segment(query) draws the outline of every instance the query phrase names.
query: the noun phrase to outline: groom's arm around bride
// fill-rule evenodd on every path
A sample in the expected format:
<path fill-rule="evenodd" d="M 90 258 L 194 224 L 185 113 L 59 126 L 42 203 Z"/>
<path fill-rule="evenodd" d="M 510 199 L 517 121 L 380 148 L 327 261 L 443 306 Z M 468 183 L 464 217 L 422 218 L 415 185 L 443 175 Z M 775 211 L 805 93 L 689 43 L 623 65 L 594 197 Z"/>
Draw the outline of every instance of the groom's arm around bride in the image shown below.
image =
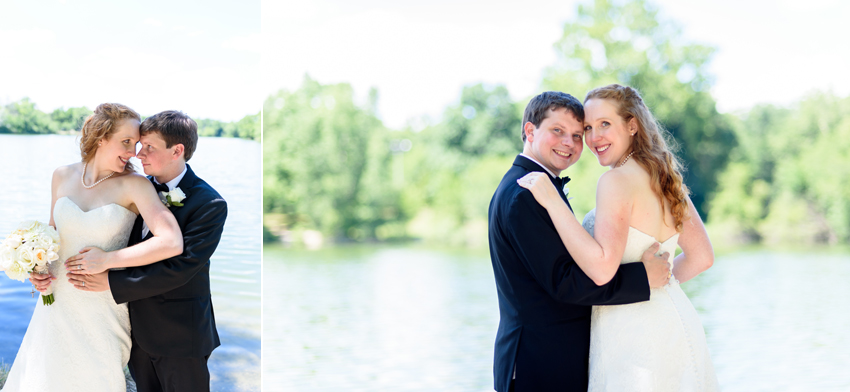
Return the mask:
<path fill-rule="evenodd" d="M 565 247 L 547 211 L 535 199 L 531 192 L 519 186 L 516 181 L 531 172 L 547 172 L 558 190 L 564 185 L 556 176 L 577 161 L 581 154 L 584 112 L 580 102 L 570 95 L 557 92 L 547 92 L 533 98 L 526 108 L 523 120 L 523 153 L 517 157 L 495 192 L 489 207 L 489 234 L 490 254 L 496 282 L 500 313 L 500 321 L 495 344 L 494 367 L 494 384 L 496 391 L 587 391 L 591 305 L 610 305 L 631 303 L 649 300 L 651 282 L 654 287 L 668 273 L 666 260 L 645 254 L 644 260 L 650 260 L 650 270 L 641 263 L 623 264 L 608 284 L 597 286 L 577 265 Z M 561 194 L 568 206 L 567 198 Z"/>
<path fill-rule="evenodd" d="M 219 244 L 227 215 L 227 203 L 211 186 L 197 176 L 187 162 L 197 146 L 197 124 L 182 112 L 166 111 L 145 119 L 141 127 L 141 149 L 137 155 L 155 186 L 175 195 L 178 188 L 182 192 L 183 200 L 168 200 L 169 209 L 174 215 L 182 231 L 184 247 L 183 254 L 150 265 L 108 272 L 108 283 L 116 303 L 128 303 L 132 329 L 133 344 L 129 365 L 139 391 L 209 391 L 209 375 L 207 361 L 211 353 L 220 343 L 216 328 L 210 289 L 210 259 Z M 130 237 L 130 245 L 144 241 L 152 236 L 140 217 L 136 222 Z"/>

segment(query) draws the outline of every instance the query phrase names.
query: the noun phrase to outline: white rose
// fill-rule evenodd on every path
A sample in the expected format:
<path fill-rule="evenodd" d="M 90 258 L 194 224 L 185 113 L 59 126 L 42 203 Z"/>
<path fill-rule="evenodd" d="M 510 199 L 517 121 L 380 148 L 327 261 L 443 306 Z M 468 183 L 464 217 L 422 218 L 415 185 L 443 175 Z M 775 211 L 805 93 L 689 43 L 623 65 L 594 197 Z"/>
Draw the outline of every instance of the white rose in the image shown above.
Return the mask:
<path fill-rule="evenodd" d="M 170 197 L 172 202 L 180 203 L 184 200 L 186 196 L 183 191 L 179 188 L 176 188 L 168 193 Z"/>
<path fill-rule="evenodd" d="M 19 231 L 21 231 L 25 232 L 30 231 L 34 228 L 36 227 L 38 222 L 33 220 L 34 221 L 25 221 L 20 224 L 18 228 Z"/>
<path fill-rule="evenodd" d="M 0 271 L 4 271 L 10 268 L 11 265 L 14 261 L 14 250 L 9 248 L 4 245 L 0 245 Z"/>
<path fill-rule="evenodd" d="M 52 238 L 46 233 L 43 233 L 39 238 L 39 247 L 45 249 L 45 250 L 51 246 L 54 242 Z"/>
<path fill-rule="evenodd" d="M 49 261 L 48 254 L 46 253 L 48 252 L 43 249 L 35 249 L 33 252 L 34 261 L 36 265 L 41 266 L 46 266 Z"/>
<path fill-rule="evenodd" d="M 18 262 L 13 262 L 5 272 L 8 277 L 12 279 L 17 280 L 22 282 L 25 281 L 28 276 L 27 272 Z"/>
<path fill-rule="evenodd" d="M 22 236 L 25 244 L 31 246 L 36 246 L 38 238 L 39 238 L 39 234 L 35 232 L 28 232 Z"/>
<path fill-rule="evenodd" d="M 32 270 L 35 265 L 35 259 L 32 247 L 26 245 L 19 247 L 16 251 L 17 255 L 17 262 L 20 263 L 21 267 L 26 269 L 26 271 Z"/>
<path fill-rule="evenodd" d="M 45 233 L 53 242 L 58 243 L 60 238 L 59 237 L 57 230 L 51 226 L 47 226 L 45 232 Z"/>
<path fill-rule="evenodd" d="M 23 237 L 17 234 L 11 234 L 4 240 L 3 245 L 11 249 L 15 249 L 20 246 L 23 240 Z"/>

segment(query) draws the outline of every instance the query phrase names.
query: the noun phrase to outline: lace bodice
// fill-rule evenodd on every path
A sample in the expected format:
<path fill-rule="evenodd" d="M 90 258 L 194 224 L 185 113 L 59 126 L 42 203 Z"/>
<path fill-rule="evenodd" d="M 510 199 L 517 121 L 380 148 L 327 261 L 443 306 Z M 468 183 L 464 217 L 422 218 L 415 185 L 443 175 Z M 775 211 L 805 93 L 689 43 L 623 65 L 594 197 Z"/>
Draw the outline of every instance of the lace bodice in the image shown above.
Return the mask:
<path fill-rule="evenodd" d="M 629 225 L 629 233 L 623 257 L 622 256 L 621 264 L 636 262 L 640 261 L 643 253 L 652 245 L 656 242 L 660 242 L 661 244 L 658 254 L 669 252 L 670 256 L 668 261 L 672 266 L 672 262 L 678 242 L 679 232 L 662 242 L 657 240 L 655 237 L 645 233 Z M 592 209 L 584 218 L 582 225 L 593 237 L 594 234 L 596 209 Z"/>

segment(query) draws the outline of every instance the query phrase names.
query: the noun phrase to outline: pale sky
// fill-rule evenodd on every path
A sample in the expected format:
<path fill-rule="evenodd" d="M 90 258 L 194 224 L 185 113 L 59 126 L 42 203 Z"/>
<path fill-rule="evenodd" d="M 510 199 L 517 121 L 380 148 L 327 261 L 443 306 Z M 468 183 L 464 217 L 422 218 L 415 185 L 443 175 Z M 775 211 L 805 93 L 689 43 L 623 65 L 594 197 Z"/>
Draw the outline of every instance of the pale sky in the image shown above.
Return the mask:
<path fill-rule="evenodd" d="M 119 102 L 127 105 L 144 115 L 151 115 L 164 110 L 181 110 L 193 117 L 233 121 L 260 111 L 265 91 L 261 86 L 260 63 L 261 37 L 259 0 L 235 1 L 203 1 L 15 0 L 0 0 L 0 106 L 28 96 L 40 110 L 49 112 L 58 107 L 87 106 L 90 110 L 103 102 Z"/>
<path fill-rule="evenodd" d="M 480 82 L 506 85 L 514 99 L 524 100 L 539 92 L 544 68 L 555 63 L 554 43 L 561 37 L 563 22 L 574 19 L 577 2 L 568 0 L 486 1 L 438 0 L 427 2 L 316 0 L 312 1 L 262 0 L 264 97 L 281 89 L 296 91 L 306 73 L 323 84 L 351 82 L 360 101 L 364 101 L 371 86 L 379 90 L 379 115 L 389 128 L 401 128 L 411 119 L 425 116 L 436 122 L 446 107 L 457 103 L 463 86 Z M 711 91 L 722 112 L 746 109 L 758 103 L 790 104 L 814 90 L 830 90 L 842 96 L 850 95 L 850 52 L 846 41 L 850 34 L 850 3 L 837 0 L 788 0 L 764 1 L 716 0 L 711 2 L 692 0 L 655 0 L 663 16 L 680 24 L 686 41 L 711 45 L 718 49 L 709 68 L 716 81 Z M 586 92 L 570 92 L 581 97 Z"/>

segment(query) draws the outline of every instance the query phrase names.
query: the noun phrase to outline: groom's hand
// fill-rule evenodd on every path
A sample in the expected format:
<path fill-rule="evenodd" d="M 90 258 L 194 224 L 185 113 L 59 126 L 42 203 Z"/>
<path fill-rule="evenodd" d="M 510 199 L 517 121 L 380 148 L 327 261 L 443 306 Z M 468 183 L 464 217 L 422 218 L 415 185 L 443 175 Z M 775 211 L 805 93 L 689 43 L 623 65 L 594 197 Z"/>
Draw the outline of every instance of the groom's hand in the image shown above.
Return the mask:
<path fill-rule="evenodd" d="M 108 271 L 92 275 L 68 275 L 68 281 L 76 288 L 83 291 L 100 292 L 109 290 Z"/>
<path fill-rule="evenodd" d="M 665 252 L 659 256 L 654 256 L 661 246 L 657 242 L 643 253 L 641 260 L 644 264 L 649 282 L 650 288 L 658 288 L 667 284 L 670 277 L 670 266 L 668 262 L 669 256 L 669 252 Z"/>
<path fill-rule="evenodd" d="M 47 274 L 42 274 L 32 273 L 29 280 L 34 286 L 36 290 L 40 292 L 44 292 L 50 285 L 52 281 L 56 279 L 53 275 Z"/>

